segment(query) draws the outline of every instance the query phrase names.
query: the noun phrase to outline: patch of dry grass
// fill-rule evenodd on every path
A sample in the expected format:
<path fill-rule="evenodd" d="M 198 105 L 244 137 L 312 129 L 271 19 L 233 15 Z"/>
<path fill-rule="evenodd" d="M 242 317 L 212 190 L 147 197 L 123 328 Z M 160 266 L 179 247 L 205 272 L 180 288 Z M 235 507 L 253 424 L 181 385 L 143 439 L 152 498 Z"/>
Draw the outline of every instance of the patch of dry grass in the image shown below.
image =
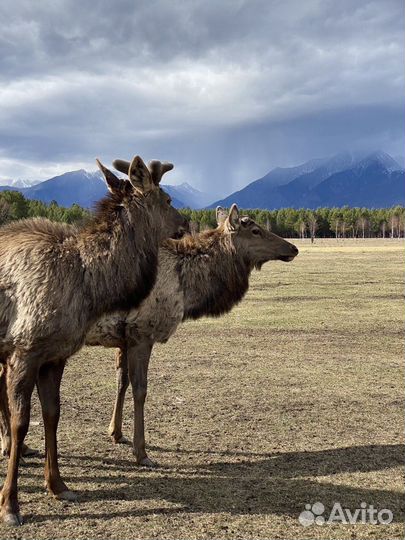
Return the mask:
<path fill-rule="evenodd" d="M 403 538 L 403 360 L 404 300 L 403 243 L 396 241 L 297 242 L 302 252 L 293 264 L 273 263 L 254 275 L 249 293 L 241 305 L 226 317 L 184 324 L 168 344 L 156 347 L 152 361 L 146 421 L 150 455 L 162 465 L 155 472 L 136 468 L 129 446 L 112 446 L 106 433 L 114 394 L 114 351 L 87 347 L 69 362 L 63 384 L 63 409 L 59 434 L 62 472 L 70 486 L 81 493 L 81 504 L 70 505 L 58 502 L 43 493 L 42 458 L 30 459 L 22 469 L 20 498 L 27 525 L 15 532 L 0 527 L 0 537 L 36 539 L 67 538 L 262 539 Z M 302 528 L 297 519 L 306 503 L 322 502 L 328 511 L 336 501 L 353 510 L 363 502 L 395 512 L 392 525 L 329 525 Z M 36 397 L 28 443 L 43 450 L 43 431 Z M 132 432 L 130 391 L 124 421 L 127 436 Z"/>

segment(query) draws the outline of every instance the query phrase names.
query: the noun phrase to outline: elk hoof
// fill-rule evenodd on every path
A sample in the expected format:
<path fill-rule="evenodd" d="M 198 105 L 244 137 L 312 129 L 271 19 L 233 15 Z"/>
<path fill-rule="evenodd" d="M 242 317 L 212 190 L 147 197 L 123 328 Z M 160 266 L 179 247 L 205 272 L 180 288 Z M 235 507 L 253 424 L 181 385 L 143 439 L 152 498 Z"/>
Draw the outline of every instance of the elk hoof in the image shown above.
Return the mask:
<path fill-rule="evenodd" d="M 24 444 L 22 447 L 20 460 L 23 464 L 24 462 L 25 461 L 21 458 L 23 457 L 34 457 L 39 455 L 39 451 L 37 450 L 32 449 L 26 445 Z M 10 453 L 10 449 L 7 447 L 8 448 L 4 448 L 1 452 L 2 457 L 9 457 Z"/>
<path fill-rule="evenodd" d="M 145 457 L 139 461 L 138 464 L 139 466 L 149 468 L 151 469 L 159 467 L 158 466 L 158 464 L 147 457 Z"/>
<path fill-rule="evenodd" d="M 72 502 L 77 502 L 78 500 L 78 495 L 74 492 L 70 490 L 66 490 L 54 495 L 54 497 L 58 500 Z"/>
<path fill-rule="evenodd" d="M 39 455 L 39 451 L 31 448 L 28 446 L 24 444 L 23 443 L 22 452 L 22 456 L 27 457 L 32 457 L 37 456 Z"/>
<path fill-rule="evenodd" d="M 23 524 L 23 520 L 20 514 L 18 513 L 10 513 L 10 512 L 4 514 L 3 519 L 4 524 L 9 527 L 17 527 L 22 525 Z"/>
<path fill-rule="evenodd" d="M 117 439 L 115 439 L 114 443 L 119 444 L 132 445 L 132 441 L 126 437 L 122 435 Z"/>

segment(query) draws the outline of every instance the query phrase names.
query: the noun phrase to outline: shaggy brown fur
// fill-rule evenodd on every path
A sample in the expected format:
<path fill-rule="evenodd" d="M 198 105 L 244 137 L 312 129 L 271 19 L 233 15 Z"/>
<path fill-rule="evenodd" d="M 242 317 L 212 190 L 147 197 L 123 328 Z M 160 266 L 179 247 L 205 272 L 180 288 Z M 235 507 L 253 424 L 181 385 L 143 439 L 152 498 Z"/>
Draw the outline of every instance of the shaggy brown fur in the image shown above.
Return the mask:
<path fill-rule="evenodd" d="M 56 433 L 59 417 L 59 387 L 66 359 L 80 348 L 91 325 L 102 315 L 111 311 L 138 305 L 150 291 L 156 281 L 158 246 L 161 240 L 184 226 L 184 219 L 170 204 L 170 198 L 157 186 L 160 178 L 155 165 L 149 170 L 140 158 L 136 156 L 129 166 L 129 181 L 121 180 L 99 163 L 111 193 L 100 204 L 92 222 L 82 230 L 41 219 L 28 220 L 8 225 L 0 230 L 0 361 L 7 364 L 7 390 L 11 416 L 11 446 L 7 477 L 1 493 L 1 516 L 7 524 L 16 525 L 21 523 L 17 498 L 17 483 L 19 458 L 29 422 L 30 402 L 33 386 L 37 385 L 44 419 L 46 448 L 45 476 L 48 489 L 58 498 L 74 500 L 75 496 L 67 487 L 60 476 L 57 460 Z"/>
<path fill-rule="evenodd" d="M 248 289 L 251 265 L 236 253 L 235 244 L 231 235 L 224 233 L 224 226 L 215 230 L 206 231 L 196 236 L 189 236 L 178 242 L 169 240 L 163 244 L 165 248 L 175 254 L 177 258 L 176 268 L 178 273 L 180 286 L 185 298 L 185 308 L 182 320 L 199 318 L 204 315 L 213 316 L 219 316 L 227 312 L 242 299 Z"/>
<path fill-rule="evenodd" d="M 217 210 L 219 225 L 216 230 L 204 232 L 194 237 L 188 236 L 180 240 L 168 240 L 163 243 L 159 253 L 159 269 L 156 283 L 151 293 L 138 308 L 127 312 L 118 312 L 102 318 L 93 326 L 86 338 L 86 345 L 103 345 L 107 347 L 119 347 L 117 358 L 117 378 L 118 384 L 117 397 L 109 430 L 115 442 L 127 441 L 122 435 L 122 413 L 125 393 L 130 380 L 132 385 L 134 404 L 134 430 L 133 449 L 139 464 L 153 466 L 145 451 L 144 424 L 144 405 L 147 389 L 147 375 L 149 359 L 154 343 L 167 341 L 183 320 L 205 316 L 218 316 L 228 311 L 242 299 L 248 288 L 248 282 L 251 270 L 270 260 L 291 260 L 299 253 L 295 246 L 262 228 L 249 218 L 239 218 L 235 204 L 224 220 L 223 210 Z"/>

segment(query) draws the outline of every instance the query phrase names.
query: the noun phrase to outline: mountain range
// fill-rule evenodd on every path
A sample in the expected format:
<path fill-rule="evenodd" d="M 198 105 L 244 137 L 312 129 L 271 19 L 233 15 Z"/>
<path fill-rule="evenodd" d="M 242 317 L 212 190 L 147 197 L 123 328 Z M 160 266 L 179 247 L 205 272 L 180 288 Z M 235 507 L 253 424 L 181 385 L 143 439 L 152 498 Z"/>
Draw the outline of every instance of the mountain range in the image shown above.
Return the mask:
<path fill-rule="evenodd" d="M 297 167 L 274 169 L 263 177 L 249 184 L 245 188 L 211 204 L 211 209 L 217 205 L 228 207 L 234 202 L 243 208 L 277 209 L 285 207 L 300 208 L 335 207 L 344 206 L 387 207 L 399 204 L 405 205 L 405 172 L 402 166 L 389 155 L 379 150 L 364 156 L 356 157 L 349 153 L 338 154 L 331 158 L 311 160 Z"/>
<path fill-rule="evenodd" d="M 328 158 L 313 159 L 297 166 L 285 168 L 277 167 L 261 178 L 250 183 L 245 187 L 220 200 L 213 202 L 209 194 L 201 192 L 187 183 L 176 185 L 161 185 L 172 197 L 173 205 L 178 208 L 189 207 L 195 209 L 220 206 L 229 207 L 235 202 L 242 208 L 276 209 L 285 207 L 302 208 L 314 208 L 326 206 L 344 206 L 387 207 L 399 204 L 405 205 L 405 170 L 393 157 L 381 151 L 376 151 L 366 155 L 356 156 L 348 152 L 339 154 Z M 0 181 L 0 190 L 18 190 L 30 199 L 37 199 L 48 203 L 54 200 L 60 205 L 69 206 L 75 203 L 88 208 L 107 193 L 105 185 L 100 172 L 88 172 L 82 169 L 63 174 L 38 183 L 22 181 Z"/>
<path fill-rule="evenodd" d="M 31 183 L 19 180 L 15 181 L 2 181 L 0 185 L 0 191 L 10 190 L 15 191 L 20 191 L 26 198 L 40 200 L 47 203 L 55 200 L 59 205 L 68 207 L 75 203 L 83 207 L 90 208 L 101 198 L 107 193 L 106 185 L 100 172 L 89 172 L 82 169 L 80 170 L 68 172 L 41 182 Z M 213 199 L 206 194 L 201 192 L 194 188 L 186 182 L 176 186 L 168 185 L 162 185 L 163 189 L 171 196 L 173 205 L 178 208 L 190 207 L 193 208 L 203 208 Z"/>

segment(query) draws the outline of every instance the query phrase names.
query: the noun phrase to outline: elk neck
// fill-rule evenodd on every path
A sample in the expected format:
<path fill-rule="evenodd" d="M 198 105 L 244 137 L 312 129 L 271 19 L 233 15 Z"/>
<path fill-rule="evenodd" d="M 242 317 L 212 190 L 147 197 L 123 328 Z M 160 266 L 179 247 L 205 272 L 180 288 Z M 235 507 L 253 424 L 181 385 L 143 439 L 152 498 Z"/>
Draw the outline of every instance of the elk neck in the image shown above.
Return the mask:
<path fill-rule="evenodd" d="M 212 231 L 206 231 L 195 236 L 187 236 L 180 240 L 168 240 L 164 244 L 167 249 L 176 255 L 177 262 L 176 267 L 184 297 L 185 310 L 183 319 L 196 319 L 203 316 L 219 316 L 231 310 L 243 297 L 248 289 L 251 268 L 236 251 L 232 242 L 231 236 L 217 229 Z"/>
<path fill-rule="evenodd" d="M 158 253 L 158 230 L 153 225 L 153 221 L 147 209 L 140 203 L 136 217 L 131 216 L 123 206 L 111 204 L 112 198 L 105 205 L 98 209 L 94 219 L 79 235 L 78 245 L 81 258 L 86 288 L 90 295 L 89 302 L 95 318 L 104 313 L 120 309 L 124 310 L 138 306 L 151 290 L 156 280 Z"/>

